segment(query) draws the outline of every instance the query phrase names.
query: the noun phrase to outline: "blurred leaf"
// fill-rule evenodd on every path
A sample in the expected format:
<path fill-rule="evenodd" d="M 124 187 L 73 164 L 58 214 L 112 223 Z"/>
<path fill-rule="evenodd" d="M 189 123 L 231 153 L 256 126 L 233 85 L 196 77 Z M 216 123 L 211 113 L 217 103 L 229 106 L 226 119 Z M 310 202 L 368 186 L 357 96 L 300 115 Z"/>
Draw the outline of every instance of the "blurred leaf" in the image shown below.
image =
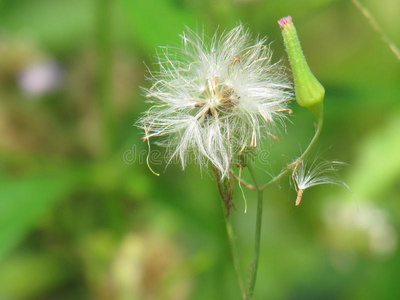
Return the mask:
<path fill-rule="evenodd" d="M 161 45 L 171 44 L 171 41 L 177 41 L 178 35 L 184 30 L 185 25 L 194 28 L 197 15 L 188 10 L 183 7 L 179 7 L 179 2 L 168 0 L 149 0 L 145 1 L 121 0 L 121 4 L 127 19 L 132 28 L 134 37 L 136 38 L 141 46 L 152 50 Z"/>
<path fill-rule="evenodd" d="M 93 232 L 93 233 L 82 240 L 80 245 L 78 247 L 86 275 L 86 278 L 89 284 L 94 287 L 99 287 L 104 282 L 115 254 L 117 252 L 118 242 L 112 232 L 106 231 Z"/>
<path fill-rule="evenodd" d="M 393 184 L 395 180 L 397 180 L 400 173 L 400 147 L 400 134 L 399 136 L 400 121 L 399 112 L 396 112 L 388 122 L 364 141 L 360 148 L 357 160 L 352 168 L 352 173 L 349 182 L 349 186 L 358 197 L 362 197 L 370 199 L 378 195 Z"/>
<path fill-rule="evenodd" d="M 0 264 L 0 299 L 30 299 L 46 292 L 53 289 L 70 278 L 72 274 L 72 270 L 70 264 L 64 260 L 57 257 L 53 253 L 24 254 L 26 253 L 14 256 Z"/>
<path fill-rule="evenodd" d="M 19 1 L 14 5 L 10 5 L 9 9 L 0 11 L 0 25 L 3 30 L 12 31 L 25 34 L 25 38 L 33 36 L 49 46 L 65 50 L 66 47 L 76 46 L 74 42 L 87 38 L 90 34 L 94 20 L 93 8 L 92 1 L 68 0 L 70 1 L 56 0 L 37 0 L 35 1 Z"/>
<path fill-rule="evenodd" d="M 65 176 L 55 176 L 49 175 L 47 176 L 34 176 L 26 178 L 11 179 L 1 180 L 0 186 L 0 261 L 6 256 L 29 231 L 35 224 L 38 218 L 44 214 L 68 189 L 71 185 L 71 181 Z"/>

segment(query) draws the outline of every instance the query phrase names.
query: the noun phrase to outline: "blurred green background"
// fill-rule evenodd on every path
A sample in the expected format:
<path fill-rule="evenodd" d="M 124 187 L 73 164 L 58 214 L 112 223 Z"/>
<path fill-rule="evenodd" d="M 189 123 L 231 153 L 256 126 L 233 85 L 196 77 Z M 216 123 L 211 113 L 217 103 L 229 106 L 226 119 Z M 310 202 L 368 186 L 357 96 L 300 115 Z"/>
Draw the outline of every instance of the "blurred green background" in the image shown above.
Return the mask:
<path fill-rule="evenodd" d="M 210 36 L 217 29 L 230 29 L 241 21 L 254 33 L 269 37 L 276 61 L 282 58 L 287 63 L 277 20 L 286 15 L 293 16 L 309 65 L 326 89 L 324 130 L 316 151 L 324 158 L 341 160 L 349 164 L 340 174 L 353 192 L 334 186 L 322 186 L 306 191 L 300 207 L 294 207 L 295 193 L 286 179 L 266 191 L 261 256 L 254 299 L 399 299 L 400 257 L 399 247 L 400 211 L 400 62 L 351 1 L 337 0 L 91 0 L 1 0 L 0 8 L 0 299 L 240 299 L 227 242 L 218 191 L 209 172 L 201 173 L 195 164 L 183 172 L 178 164 L 152 166 L 161 176 L 153 176 L 142 159 L 148 145 L 140 141 L 142 134 L 134 125 L 141 112 L 149 108 L 139 86 L 145 86 L 146 65 L 153 69 L 154 56 L 159 45 L 180 45 L 179 35 L 185 27 L 202 28 Z M 264 143 L 265 149 L 271 148 L 267 163 L 256 165 L 259 176 L 265 181 L 304 149 L 313 134 L 313 117 L 293 103 L 294 114 L 280 143 Z M 255 193 L 245 191 L 249 207 L 245 215 L 243 198 L 238 188 L 235 197 L 237 210 L 231 214 L 245 271 L 252 255 L 255 215 Z M 399 0 L 362 0 L 390 39 L 400 46 Z"/>

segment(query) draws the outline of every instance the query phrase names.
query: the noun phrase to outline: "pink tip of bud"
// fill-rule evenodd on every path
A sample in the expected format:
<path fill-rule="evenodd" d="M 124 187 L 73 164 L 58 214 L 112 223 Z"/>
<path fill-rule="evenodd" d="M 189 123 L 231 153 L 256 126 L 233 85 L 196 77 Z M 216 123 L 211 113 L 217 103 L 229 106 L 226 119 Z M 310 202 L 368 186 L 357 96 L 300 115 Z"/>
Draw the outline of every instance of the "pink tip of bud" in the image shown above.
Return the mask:
<path fill-rule="evenodd" d="M 288 17 L 285 17 L 279 20 L 278 23 L 279 25 L 282 29 L 287 25 L 292 23 L 292 19 L 291 16 L 286 16 Z"/>

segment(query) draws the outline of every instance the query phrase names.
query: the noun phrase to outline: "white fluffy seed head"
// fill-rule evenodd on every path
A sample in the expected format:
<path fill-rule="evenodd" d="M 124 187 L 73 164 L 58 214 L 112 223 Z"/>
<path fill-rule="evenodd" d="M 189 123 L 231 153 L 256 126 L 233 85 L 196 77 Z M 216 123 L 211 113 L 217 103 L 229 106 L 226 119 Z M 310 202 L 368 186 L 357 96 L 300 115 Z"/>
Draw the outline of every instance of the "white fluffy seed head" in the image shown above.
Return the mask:
<path fill-rule="evenodd" d="M 241 24 L 230 31 L 219 35 L 215 34 L 208 43 L 202 36 L 188 29 L 182 36 L 182 48 L 163 48 L 158 57 L 159 71 L 150 73 L 151 88 L 145 89 L 146 96 L 154 105 L 139 119 L 139 126 L 146 130 L 144 139 L 159 136 L 158 143 L 171 149 L 171 158 L 178 157 L 184 167 L 192 154 L 200 164 L 209 161 L 220 171 L 222 178 L 228 174 L 233 161 L 246 147 L 255 148 L 262 133 L 267 133 L 283 120 L 289 111 L 288 104 L 292 97 L 291 84 L 279 63 L 271 63 L 271 52 L 264 39 L 253 39 L 248 31 Z"/>
<path fill-rule="evenodd" d="M 298 190 L 304 190 L 311 187 L 323 184 L 331 184 L 340 185 L 348 188 L 346 184 L 338 177 L 336 173 L 341 166 L 345 165 L 345 163 L 337 161 L 321 161 L 319 162 L 315 161 L 309 165 L 305 162 L 300 163 L 296 169 L 293 175 L 294 182 Z"/>

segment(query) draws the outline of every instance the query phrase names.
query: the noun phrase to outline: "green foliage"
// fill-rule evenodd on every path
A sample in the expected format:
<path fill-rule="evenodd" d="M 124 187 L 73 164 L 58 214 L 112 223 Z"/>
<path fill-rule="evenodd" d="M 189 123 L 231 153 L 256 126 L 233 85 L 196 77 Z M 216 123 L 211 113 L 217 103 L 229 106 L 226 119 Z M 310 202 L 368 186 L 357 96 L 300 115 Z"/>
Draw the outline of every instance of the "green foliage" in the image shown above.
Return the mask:
<path fill-rule="evenodd" d="M 170 0 L 156 0 L 142 1 L 120 0 L 123 12 L 123 16 L 131 29 L 131 33 L 141 47 L 145 47 L 152 52 L 156 47 L 169 45 L 178 43 L 178 35 L 185 29 L 185 25 L 194 28 L 197 22 L 198 17 L 194 12 L 187 10 L 184 6 L 185 2 L 174 1 Z"/>
<path fill-rule="evenodd" d="M 310 68 L 326 90 L 324 127 L 318 144 L 324 157 L 349 163 L 341 175 L 353 193 L 334 187 L 317 187 L 306 192 L 299 208 L 294 208 L 295 194 L 286 180 L 265 189 L 264 218 L 258 281 L 253 299 L 397 299 L 397 280 L 399 276 L 400 191 L 398 185 L 400 175 L 399 62 L 362 14 L 348 1 L 324 0 L 294 1 L 240 1 L 160 0 L 138 1 L 21 0 L 0 2 L 0 299 L 237 299 L 238 292 L 226 238 L 218 188 L 209 169 L 201 174 L 195 164 L 183 172 L 178 164 L 172 163 L 165 171 L 165 164 L 156 162 L 151 166 L 162 175 L 155 177 L 146 166 L 147 145 L 140 141 L 141 133 L 133 125 L 147 106 L 138 86 L 144 85 L 145 68 L 142 61 L 153 69 L 151 58 L 158 46 L 176 46 L 185 27 L 204 29 L 208 36 L 217 28 L 228 29 L 241 20 L 256 34 L 269 36 L 274 50 L 273 60 L 287 59 L 276 20 L 292 14 Z M 255 168 L 263 183 L 285 166 L 286 160 L 296 157 L 312 138 L 314 118 L 293 104 L 294 115 L 277 143 L 264 142 L 262 146 L 271 151 Z M 231 215 L 244 271 L 252 253 L 256 201 L 254 192 L 245 191 L 248 207 L 245 215 L 242 195 L 236 187 Z M 21 74 L 32 66 L 44 61 L 54 61 L 62 71 L 60 86 L 41 94 L 34 94 L 24 89 L 20 82 Z M 391 41 L 399 45 L 398 0 L 386 0 L 381 3 L 366 0 L 361 2 L 368 8 Z M 250 175 L 243 171 L 243 178 L 248 180 Z M 154 146 L 153 151 L 165 151 Z"/>
<path fill-rule="evenodd" d="M 31 297 L 39 297 L 50 290 L 50 291 L 56 287 L 60 286 L 70 279 L 74 275 L 73 270 L 65 259 L 56 256 L 52 253 L 40 252 L 42 253 L 28 253 L 15 255 L 5 262 L 1 264 L 0 273 L 0 298 L 5 299 L 23 299 L 28 295 Z M 32 276 L 34 272 L 35 276 Z"/>
<path fill-rule="evenodd" d="M 362 142 L 358 151 L 358 155 L 353 167 L 349 175 L 349 181 L 356 196 L 365 199 L 373 200 L 383 196 L 398 180 L 400 176 L 400 156 L 396 154 L 400 151 L 400 136 L 398 131 L 400 127 L 400 123 L 399 112 L 395 111 L 389 120 L 386 121 L 369 136 L 366 140 Z"/>
<path fill-rule="evenodd" d="M 53 207 L 57 200 L 60 200 L 65 193 L 71 186 L 71 182 L 64 176 L 56 176 L 59 174 L 52 174 L 45 176 L 34 176 L 26 178 L 10 179 L 2 179 L 0 183 L 0 254 L 0 262 L 11 251 L 32 228 L 37 223 L 35 222 Z"/>

